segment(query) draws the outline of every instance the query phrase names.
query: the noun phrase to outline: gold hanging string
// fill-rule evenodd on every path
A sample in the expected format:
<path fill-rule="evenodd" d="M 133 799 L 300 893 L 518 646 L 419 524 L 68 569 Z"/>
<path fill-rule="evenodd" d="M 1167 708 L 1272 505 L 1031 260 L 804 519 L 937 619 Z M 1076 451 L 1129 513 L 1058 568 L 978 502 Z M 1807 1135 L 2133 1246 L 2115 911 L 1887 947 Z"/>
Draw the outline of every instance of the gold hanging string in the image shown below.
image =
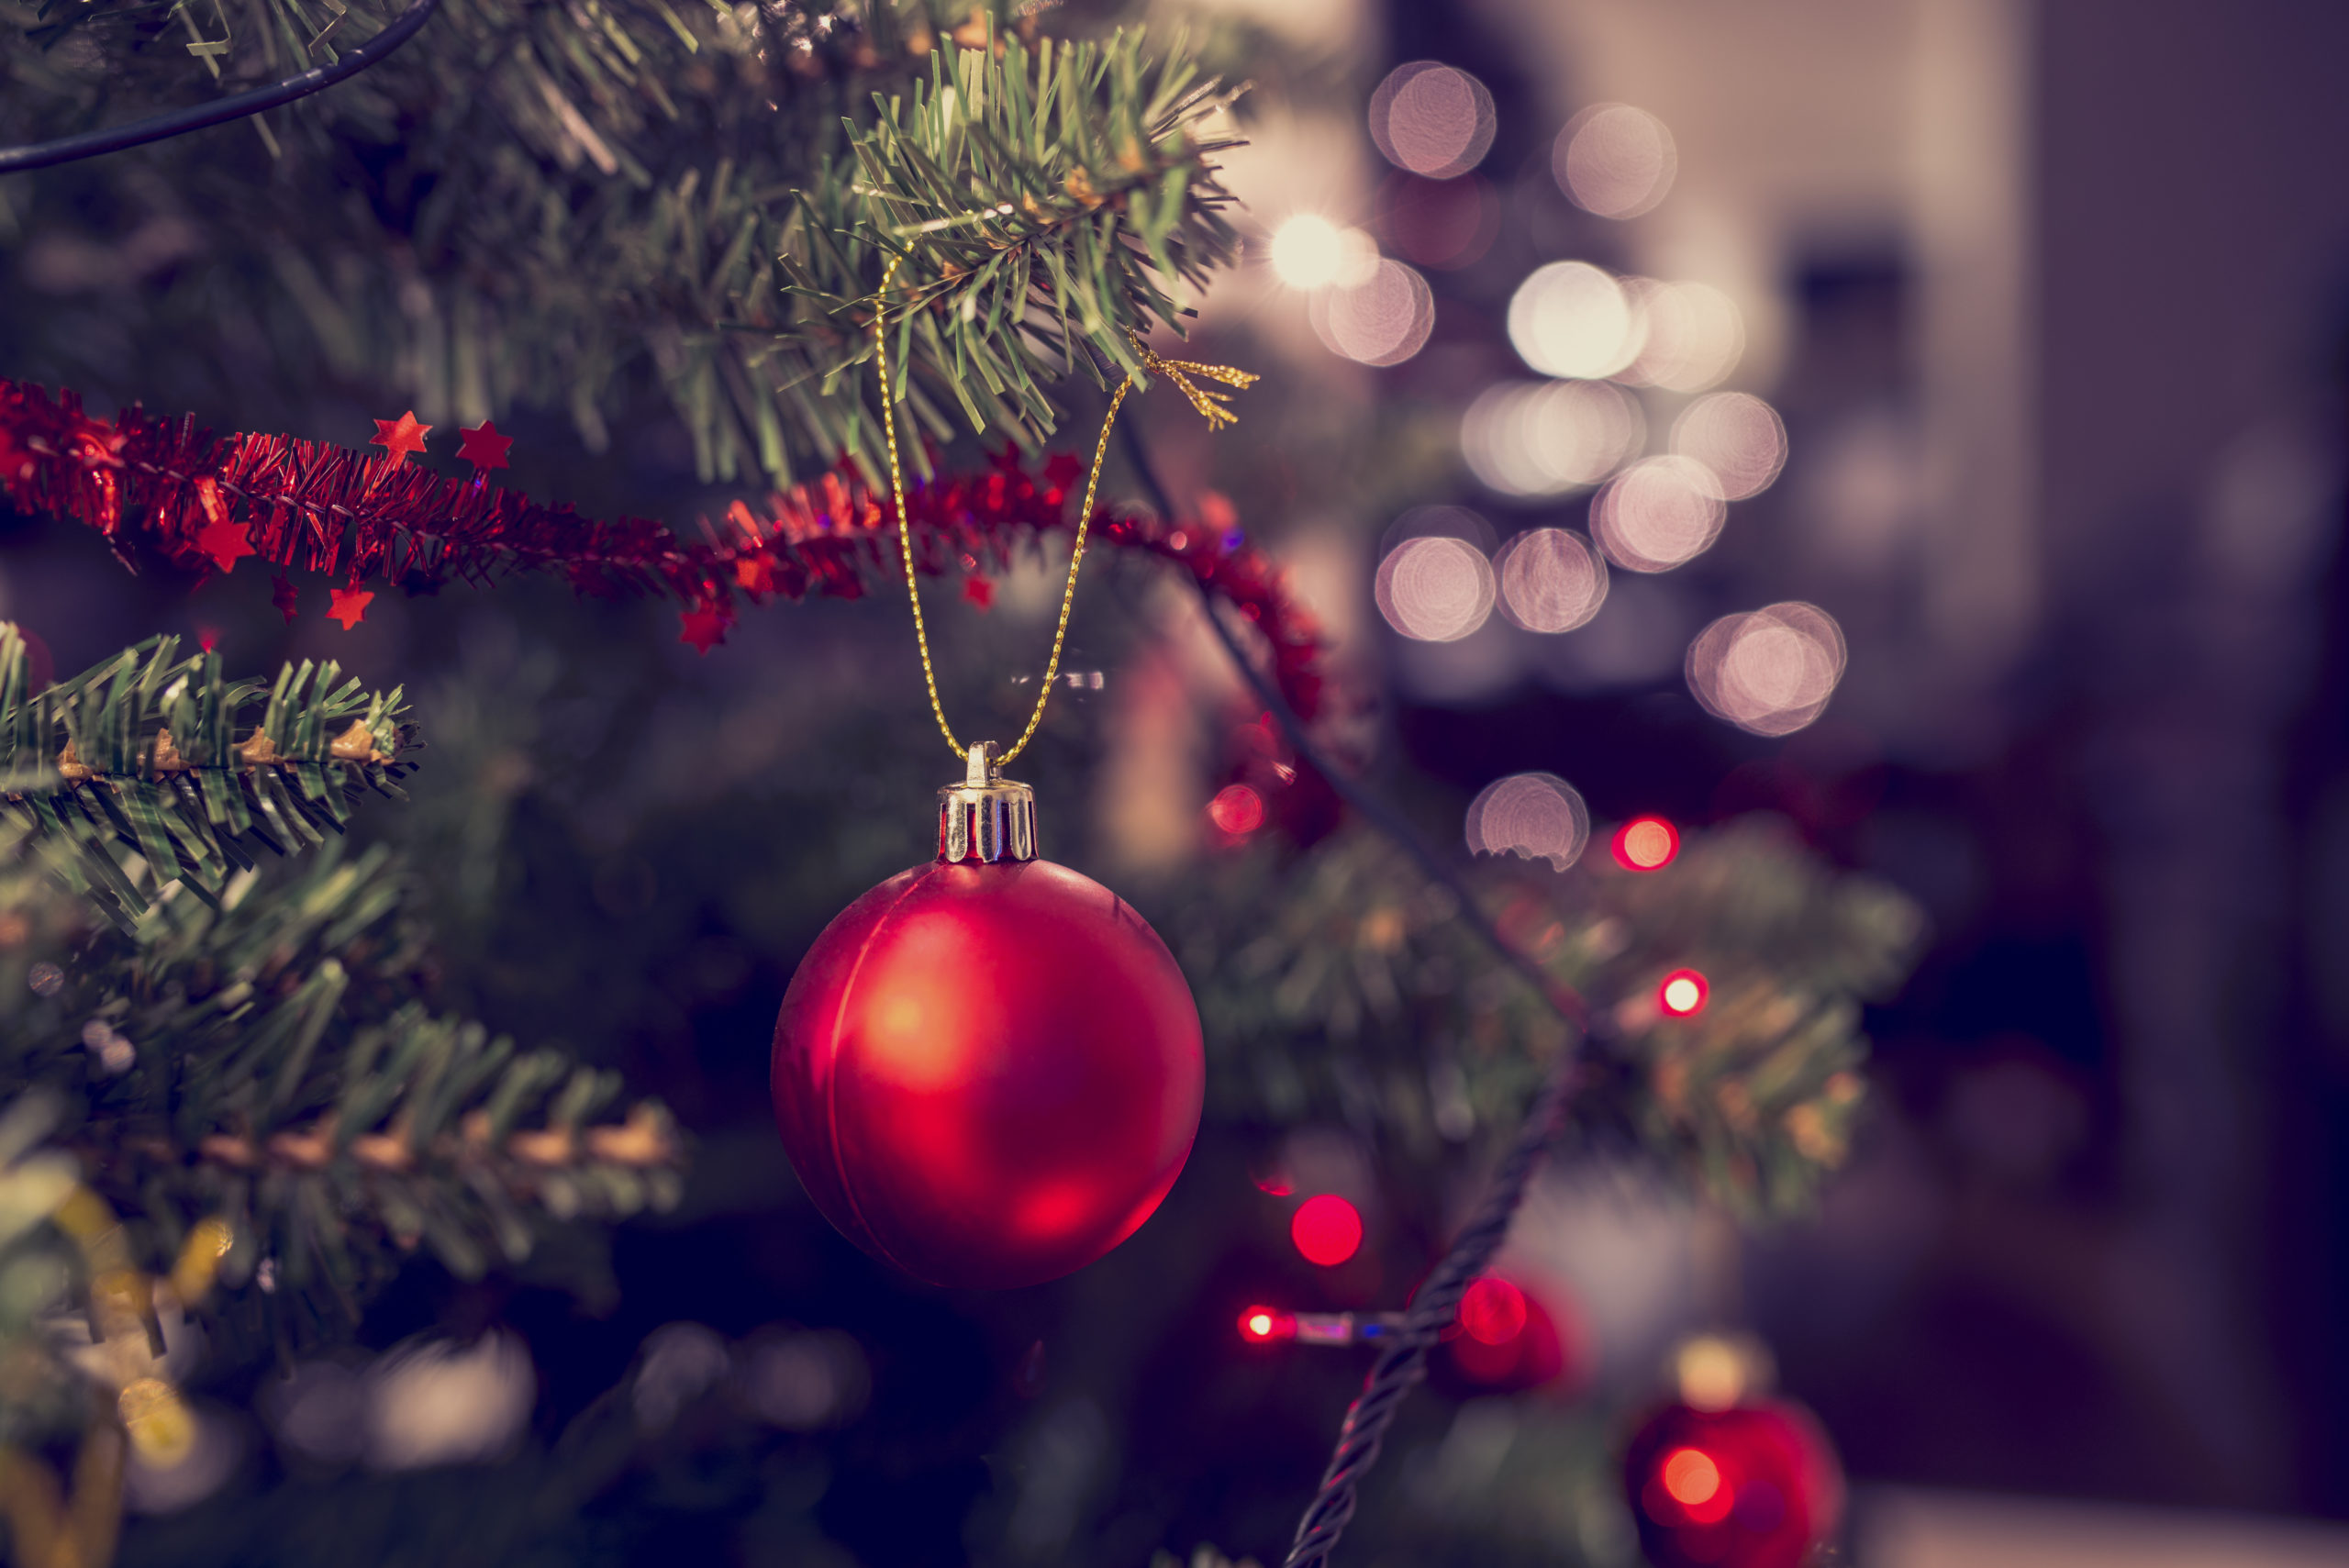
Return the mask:
<path fill-rule="evenodd" d="M 875 296 L 874 329 L 891 488 L 897 517 L 903 559 L 927 693 L 939 729 L 957 755 L 967 758 L 971 749 L 956 738 L 942 709 L 915 570 L 914 553 L 902 477 L 885 335 L 885 298 L 905 255 L 891 258 Z M 1098 485 L 1114 422 L 1126 396 L 1141 384 L 1131 373 L 1116 387 L 1102 425 L 1086 484 L 1049 660 L 1035 705 L 1017 741 L 996 761 L 998 767 L 1008 765 L 1023 752 L 1039 728 L 1056 680 Z M 1243 390 L 1260 377 L 1234 368 L 1162 359 L 1136 336 L 1132 340 L 1146 371 L 1168 378 L 1215 429 L 1237 422 L 1225 394 L 1199 387 L 1189 378 L 1195 375 Z"/>

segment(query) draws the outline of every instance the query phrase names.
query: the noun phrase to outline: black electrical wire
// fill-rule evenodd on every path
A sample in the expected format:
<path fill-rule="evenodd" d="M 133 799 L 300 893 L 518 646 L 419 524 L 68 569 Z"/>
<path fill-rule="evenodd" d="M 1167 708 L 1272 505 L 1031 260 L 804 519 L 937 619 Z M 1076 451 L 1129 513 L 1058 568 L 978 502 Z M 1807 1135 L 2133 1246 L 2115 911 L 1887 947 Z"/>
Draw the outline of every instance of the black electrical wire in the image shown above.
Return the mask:
<path fill-rule="evenodd" d="M 266 86 L 202 105 L 71 137 L 0 150 L 0 174 L 43 168 L 119 150 L 240 118 L 310 95 L 364 71 L 395 51 L 417 33 L 437 9 L 440 0 L 417 0 L 406 12 L 365 44 L 334 62 Z"/>
<path fill-rule="evenodd" d="M 1325 1568 L 1355 1509 L 1360 1483 L 1375 1463 L 1386 1434 L 1405 1397 L 1426 1374 L 1426 1355 L 1456 1315 L 1461 1298 L 1503 1242 L 1540 1158 L 1553 1137 L 1570 1089 L 1575 1054 L 1565 1051 L 1544 1083 L 1470 1219 L 1412 1298 L 1394 1343 L 1382 1351 L 1346 1416 L 1330 1464 L 1301 1520 L 1283 1568 Z M 1298 716 L 1242 648 L 1206 584 L 1194 577 L 1209 627 L 1300 761 L 1315 769 L 1345 802 L 1412 857 L 1428 877 L 1453 895 L 1462 920 L 1495 955 L 1516 972 L 1577 1035 L 1586 1036 L 1591 1026 L 1579 998 L 1554 981 L 1500 934 L 1453 868 L 1438 856 L 1399 811 L 1335 763 L 1310 738 Z M 1120 430 L 1130 462 L 1163 517 L 1176 513 L 1130 420 Z"/>

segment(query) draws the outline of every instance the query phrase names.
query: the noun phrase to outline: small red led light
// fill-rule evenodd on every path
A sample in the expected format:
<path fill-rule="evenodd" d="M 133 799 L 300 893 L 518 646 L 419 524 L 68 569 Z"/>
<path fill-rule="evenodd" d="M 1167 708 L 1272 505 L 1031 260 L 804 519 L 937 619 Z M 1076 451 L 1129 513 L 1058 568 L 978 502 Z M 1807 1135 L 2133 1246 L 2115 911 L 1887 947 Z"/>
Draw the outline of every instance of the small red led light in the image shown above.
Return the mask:
<path fill-rule="evenodd" d="M 1208 809 L 1210 818 L 1220 830 L 1234 838 L 1245 837 L 1262 826 L 1265 816 L 1263 801 L 1256 792 L 1248 785 L 1236 784 L 1226 787 L 1214 797 Z"/>
<path fill-rule="evenodd" d="M 1487 1346 L 1505 1345 L 1523 1332 L 1529 1318 L 1524 1294 L 1510 1282 L 1488 1275 L 1472 1281 L 1464 1296 L 1457 1315 L 1462 1329 L 1468 1337 Z"/>
<path fill-rule="evenodd" d="M 1250 1307 L 1239 1318 L 1239 1328 L 1242 1339 L 1253 1344 L 1294 1338 L 1297 1330 L 1297 1319 L 1293 1314 L 1282 1313 L 1266 1307 Z"/>
<path fill-rule="evenodd" d="M 1342 1263 L 1357 1253 L 1364 1232 L 1357 1208 L 1342 1197 L 1326 1194 L 1307 1200 L 1295 1213 L 1291 1227 L 1293 1241 L 1305 1260 L 1328 1268 Z"/>
<path fill-rule="evenodd" d="M 1703 974 L 1693 969 L 1676 970 L 1664 978 L 1657 991 L 1658 1004 L 1664 1012 L 1675 1017 L 1689 1017 L 1700 1012 L 1706 1005 L 1709 995 L 1709 985 Z"/>
<path fill-rule="evenodd" d="M 1618 863 L 1629 871 L 1642 872 L 1661 869 L 1675 858 L 1681 842 L 1675 825 L 1663 817 L 1651 816 L 1633 818 L 1619 828 L 1612 840 L 1612 852 Z"/>

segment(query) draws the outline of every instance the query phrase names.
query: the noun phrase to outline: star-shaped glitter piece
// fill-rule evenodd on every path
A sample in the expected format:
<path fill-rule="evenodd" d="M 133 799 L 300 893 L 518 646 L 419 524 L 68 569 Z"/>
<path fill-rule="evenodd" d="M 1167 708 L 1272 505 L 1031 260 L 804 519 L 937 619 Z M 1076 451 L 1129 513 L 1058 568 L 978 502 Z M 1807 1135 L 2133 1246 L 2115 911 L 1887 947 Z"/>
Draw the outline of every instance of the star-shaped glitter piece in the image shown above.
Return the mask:
<path fill-rule="evenodd" d="M 507 453 L 515 439 L 498 434 L 493 420 L 485 419 L 480 427 L 472 428 L 461 428 L 460 459 L 473 463 L 479 473 L 508 467 Z"/>
<path fill-rule="evenodd" d="M 362 589 L 355 583 L 347 587 L 330 590 L 330 606 L 327 618 L 340 620 L 347 630 L 351 629 L 364 618 L 366 608 L 375 595 L 372 591 Z"/>
<path fill-rule="evenodd" d="M 991 579 L 974 575 L 964 578 L 962 590 L 964 598 L 982 611 L 991 607 L 996 586 Z"/>
<path fill-rule="evenodd" d="M 237 560 L 258 553 L 250 542 L 248 526 L 223 518 L 209 523 L 195 535 L 195 541 L 198 547 L 224 574 L 231 573 Z"/>
<path fill-rule="evenodd" d="M 378 436 L 370 443 L 384 447 L 398 461 L 404 461 L 408 454 L 420 454 L 425 449 L 425 437 L 433 427 L 418 422 L 412 408 L 395 421 L 375 420 Z"/>
<path fill-rule="evenodd" d="M 287 576 L 281 574 L 273 580 L 272 593 L 273 606 L 281 611 L 285 620 L 289 624 L 296 618 L 298 595 L 295 586 Z"/>
<path fill-rule="evenodd" d="M 723 640 L 727 628 L 727 618 L 718 608 L 706 606 L 698 606 L 684 612 L 680 641 L 690 644 L 706 656 L 712 647 Z"/>
<path fill-rule="evenodd" d="M 775 592 L 775 563 L 771 554 L 761 552 L 740 556 L 734 563 L 737 584 L 755 596 Z"/>

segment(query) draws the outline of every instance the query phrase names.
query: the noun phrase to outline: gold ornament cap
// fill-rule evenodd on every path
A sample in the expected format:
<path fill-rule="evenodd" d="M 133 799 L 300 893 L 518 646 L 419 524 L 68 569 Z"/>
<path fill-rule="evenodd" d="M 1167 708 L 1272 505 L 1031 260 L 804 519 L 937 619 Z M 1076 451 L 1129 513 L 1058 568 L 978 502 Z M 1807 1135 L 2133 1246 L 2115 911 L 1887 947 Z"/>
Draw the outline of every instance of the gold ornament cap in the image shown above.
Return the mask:
<path fill-rule="evenodd" d="M 939 789 L 939 861 L 944 863 L 1027 862 L 1037 858 L 1034 795 L 1028 785 L 1001 778 L 993 741 L 974 743 L 966 752 L 966 780 Z"/>

